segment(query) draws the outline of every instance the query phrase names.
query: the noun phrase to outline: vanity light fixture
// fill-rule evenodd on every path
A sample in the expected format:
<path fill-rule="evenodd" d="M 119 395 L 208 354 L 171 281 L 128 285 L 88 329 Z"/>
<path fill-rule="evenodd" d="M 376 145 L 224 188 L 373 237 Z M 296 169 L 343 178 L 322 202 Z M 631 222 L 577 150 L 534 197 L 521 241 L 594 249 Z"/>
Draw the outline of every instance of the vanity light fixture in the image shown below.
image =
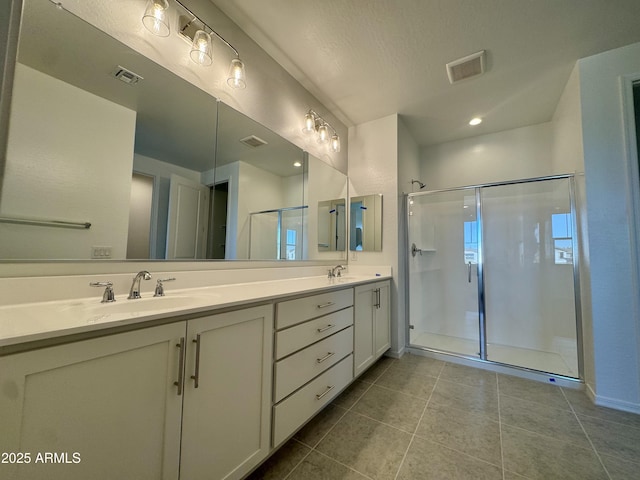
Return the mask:
<path fill-rule="evenodd" d="M 476 126 L 482 123 L 482 118 L 478 117 L 474 117 L 469 121 L 469 125 L 474 126 Z"/>
<path fill-rule="evenodd" d="M 168 0 L 148 0 L 144 15 L 142 20 L 144 27 L 154 35 L 164 37 L 169 36 L 170 32 L 169 21 L 168 22 L 167 12 L 169 7 Z"/>
<path fill-rule="evenodd" d="M 335 129 L 318 114 L 314 110 L 310 110 L 305 114 L 304 125 L 302 132 L 309 135 L 316 133 L 317 135 L 317 142 L 323 144 L 329 144 L 331 150 L 336 153 L 340 152 L 340 139 Z"/>
<path fill-rule="evenodd" d="M 235 56 L 231 61 L 227 81 L 228 86 L 237 89 L 244 89 L 246 85 L 245 65 L 239 57 L 239 52 L 233 46 L 214 30 L 196 16 L 183 4 L 178 0 L 173 0 L 177 5 L 179 10 L 187 12 L 178 14 L 178 33 L 182 36 L 191 44 L 190 57 L 195 63 L 204 66 L 210 66 L 213 62 L 213 36 L 217 37 L 221 42 L 231 49 Z M 148 0 L 142 20 L 146 29 L 155 35 L 164 37 L 169 36 L 170 32 L 168 17 L 169 0 Z"/>

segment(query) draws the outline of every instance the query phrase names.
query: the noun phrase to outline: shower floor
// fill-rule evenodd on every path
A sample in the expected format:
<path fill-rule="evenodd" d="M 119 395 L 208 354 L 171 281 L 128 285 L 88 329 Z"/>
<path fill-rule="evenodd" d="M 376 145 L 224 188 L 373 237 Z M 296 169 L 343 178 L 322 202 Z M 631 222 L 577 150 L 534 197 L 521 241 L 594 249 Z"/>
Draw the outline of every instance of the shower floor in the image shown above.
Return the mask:
<path fill-rule="evenodd" d="M 579 377 L 577 361 L 577 354 L 575 350 L 569 355 L 563 356 L 557 353 L 515 347 L 488 343 L 487 348 L 487 359 L 492 361 L 575 378 Z M 430 333 L 422 333 L 411 339 L 411 346 L 423 347 L 475 357 L 479 357 L 479 341 Z"/>

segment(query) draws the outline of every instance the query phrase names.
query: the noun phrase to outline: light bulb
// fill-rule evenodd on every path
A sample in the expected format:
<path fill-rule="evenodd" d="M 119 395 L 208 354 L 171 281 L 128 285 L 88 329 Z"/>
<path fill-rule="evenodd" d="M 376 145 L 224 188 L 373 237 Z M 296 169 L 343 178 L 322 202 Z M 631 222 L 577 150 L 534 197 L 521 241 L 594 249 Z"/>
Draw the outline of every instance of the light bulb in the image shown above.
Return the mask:
<path fill-rule="evenodd" d="M 478 117 L 474 117 L 469 121 L 469 125 L 474 126 L 476 126 L 482 123 L 482 118 Z"/>
<path fill-rule="evenodd" d="M 324 144 L 325 143 L 329 142 L 330 138 L 330 134 L 329 129 L 327 125 L 323 123 L 318 129 L 318 143 Z"/>
<path fill-rule="evenodd" d="M 167 0 L 149 0 L 142 20 L 143 24 L 148 31 L 157 36 L 165 37 L 169 35 L 170 29 L 167 16 L 167 12 L 169 5 Z"/>
<path fill-rule="evenodd" d="M 305 125 L 303 129 L 302 130 L 303 133 L 307 134 L 311 134 L 315 132 L 315 128 L 316 122 L 315 116 L 312 112 L 308 112 L 305 116 L 305 120 L 304 121 Z"/>
<path fill-rule="evenodd" d="M 330 141 L 332 151 L 337 153 L 340 152 L 340 140 L 339 136 L 335 133 L 334 134 L 331 138 L 331 143 Z"/>
<path fill-rule="evenodd" d="M 203 30 L 198 30 L 194 36 L 190 56 L 193 61 L 199 65 L 208 66 L 212 64 L 213 60 L 213 52 L 211 36 Z"/>
<path fill-rule="evenodd" d="M 238 58 L 234 58 L 231 62 L 228 75 L 227 84 L 233 88 L 240 89 L 244 89 L 246 86 L 246 77 L 244 63 Z"/>

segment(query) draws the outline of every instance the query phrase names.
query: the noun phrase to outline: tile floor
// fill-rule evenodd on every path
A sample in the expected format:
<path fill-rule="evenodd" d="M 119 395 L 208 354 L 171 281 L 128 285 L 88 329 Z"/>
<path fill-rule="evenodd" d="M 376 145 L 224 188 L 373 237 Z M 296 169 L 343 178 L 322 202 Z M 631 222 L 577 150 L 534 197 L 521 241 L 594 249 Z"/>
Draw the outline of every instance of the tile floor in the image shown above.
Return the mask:
<path fill-rule="evenodd" d="M 251 475 L 250 479 L 296 480 L 429 479 L 497 479 L 506 480 L 529 479 L 626 479 L 640 479 L 640 416 L 594 406 L 583 392 L 412 355 L 405 355 L 400 361 L 383 357 Z"/>

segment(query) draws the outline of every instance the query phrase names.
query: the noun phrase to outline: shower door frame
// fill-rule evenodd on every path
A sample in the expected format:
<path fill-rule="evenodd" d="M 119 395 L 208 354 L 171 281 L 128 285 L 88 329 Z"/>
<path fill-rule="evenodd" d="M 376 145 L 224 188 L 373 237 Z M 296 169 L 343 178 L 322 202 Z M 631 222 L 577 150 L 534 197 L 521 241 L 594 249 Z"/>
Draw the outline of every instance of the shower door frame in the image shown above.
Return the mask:
<path fill-rule="evenodd" d="M 584 381 L 583 338 L 580 281 L 579 274 L 580 252 L 579 247 L 575 179 L 575 173 L 539 177 L 472 185 L 404 194 L 403 213 L 405 221 L 404 230 L 405 246 L 404 265 L 406 313 L 406 347 L 419 349 L 489 364 L 506 366 L 510 368 L 549 375 L 572 381 Z M 574 299 L 578 370 L 578 377 L 576 378 L 517 365 L 507 364 L 487 359 L 487 335 L 485 309 L 484 257 L 483 226 L 481 190 L 486 187 L 492 187 L 549 181 L 558 179 L 568 179 L 568 190 L 573 232 L 572 239 L 573 258 L 572 263 L 574 295 Z M 478 290 L 478 320 L 480 356 L 473 356 L 411 344 L 410 291 L 410 267 L 409 256 L 410 252 L 409 243 L 409 201 L 413 198 L 444 192 L 462 191 L 473 190 L 476 202 L 476 215 L 478 227 L 478 260 L 477 264 Z"/>

